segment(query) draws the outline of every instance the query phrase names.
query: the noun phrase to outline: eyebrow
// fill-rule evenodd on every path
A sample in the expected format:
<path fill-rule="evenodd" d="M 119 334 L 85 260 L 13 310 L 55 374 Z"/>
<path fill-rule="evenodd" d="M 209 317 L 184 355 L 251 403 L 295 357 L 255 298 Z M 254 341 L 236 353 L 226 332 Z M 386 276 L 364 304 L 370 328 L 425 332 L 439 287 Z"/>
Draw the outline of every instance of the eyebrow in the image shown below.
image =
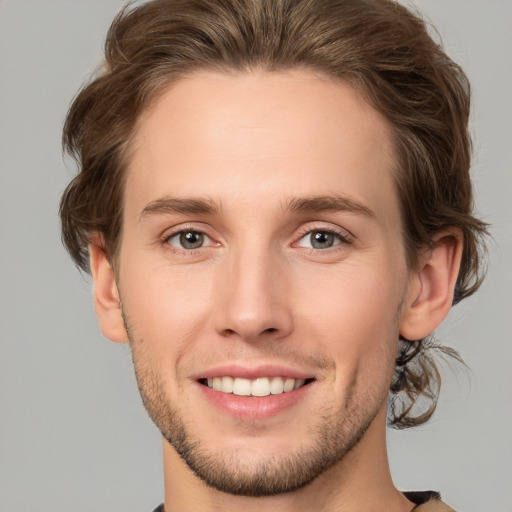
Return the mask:
<path fill-rule="evenodd" d="M 146 217 L 159 214 L 171 214 L 175 213 L 182 214 L 212 214 L 217 213 L 221 209 L 219 204 L 210 199 L 205 200 L 201 199 L 187 198 L 180 198 L 167 196 L 150 202 L 142 209 L 140 216 L 140 220 L 144 220 Z"/>
<path fill-rule="evenodd" d="M 325 195 L 321 196 L 314 196 L 302 198 L 292 198 L 285 209 L 292 213 L 301 212 L 319 212 L 323 211 L 340 212 L 348 212 L 363 215 L 372 218 L 376 217 L 375 213 L 368 207 L 362 203 L 349 197 L 340 195 Z"/>
<path fill-rule="evenodd" d="M 290 213 L 311 213 L 324 211 L 339 212 L 346 212 L 364 215 L 371 218 L 375 218 L 375 214 L 371 209 L 358 201 L 346 196 L 334 195 L 323 195 L 318 196 L 290 198 L 286 202 L 284 210 Z M 175 197 L 167 196 L 152 201 L 145 206 L 141 212 L 139 220 L 143 220 L 147 217 L 160 214 L 217 214 L 221 209 L 221 205 L 212 199 L 181 198 Z"/>

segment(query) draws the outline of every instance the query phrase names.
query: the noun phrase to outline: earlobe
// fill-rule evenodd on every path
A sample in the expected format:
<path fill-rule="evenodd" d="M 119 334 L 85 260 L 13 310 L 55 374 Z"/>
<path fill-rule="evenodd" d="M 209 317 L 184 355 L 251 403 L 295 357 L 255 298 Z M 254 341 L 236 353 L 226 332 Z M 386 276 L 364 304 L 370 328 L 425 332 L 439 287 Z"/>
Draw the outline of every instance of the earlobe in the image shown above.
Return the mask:
<path fill-rule="evenodd" d="M 113 270 L 109 260 L 101 244 L 92 242 L 89 247 L 90 259 L 90 265 L 94 284 L 93 295 L 94 305 L 99 322 L 100 330 L 105 337 L 115 342 L 122 343 L 126 343 L 129 341 L 123 320 L 119 294 Z"/>
<path fill-rule="evenodd" d="M 452 305 L 454 290 L 458 275 L 462 256 L 462 235 L 457 229 L 438 233 L 431 245 L 421 258 L 418 270 L 412 273 L 407 300 L 401 316 L 400 333 L 403 337 L 409 340 L 417 340 L 428 336 L 438 327 L 448 314 Z"/>

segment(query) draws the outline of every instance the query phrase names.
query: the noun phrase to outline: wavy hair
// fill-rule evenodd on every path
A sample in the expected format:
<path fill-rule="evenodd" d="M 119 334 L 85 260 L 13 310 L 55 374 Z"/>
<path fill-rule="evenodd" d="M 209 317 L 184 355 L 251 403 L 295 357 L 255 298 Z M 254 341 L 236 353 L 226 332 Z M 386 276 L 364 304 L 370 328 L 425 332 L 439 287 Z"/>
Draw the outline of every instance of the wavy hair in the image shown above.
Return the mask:
<path fill-rule="evenodd" d="M 77 265 L 89 272 L 88 251 L 91 234 L 100 233 L 107 254 L 115 269 L 122 230 L 123 188 L 131 138 L 139 116 L 162 91 L 179 78 L 198 69 L 208 69 L 223 72 L 242 72 L 256 68 L 272 71 L 306 68 L 352 85 L 371 105 L 385 116 L 392 129 L 397 168 L 394 176 L 403 220 L 403 236 L 409 267 L 415 268 L 420 249 L 429 245 L 435 233 L 449 227 L 456 227 L 462 233 L 463 255 L 453 300 L 454 304 L 475 292 L 483 279 L 482 260 L 487 225 L 473 215 L 473 196 L 470 178 L 471 142 L 467 127 L 470 108 L 470 85 L 463 71 L 444 52 L 442 46 L 429 35 L 428 28 L 420 16 L 393 0 L 153 0 L 141 5 L 129 4 L 116 17 L 108 32 L 102 69 L 75 97 L 65 122 L 63 137 L 63 148 L 78 161 L 79 172 L 64 192 L 60 207 L 63 242 Z M 438 344 L 426 340 L 402 340 L 390 394 L 389 423 L 399 429 L 424 423 L 434 412 L 440 385 L 440 376 L 433 354 Z M 415 412 L 419 401 L 428 400 L 420 412 Z M 445 348 L 444 353 L 457 357 L 455 353 Z"/>

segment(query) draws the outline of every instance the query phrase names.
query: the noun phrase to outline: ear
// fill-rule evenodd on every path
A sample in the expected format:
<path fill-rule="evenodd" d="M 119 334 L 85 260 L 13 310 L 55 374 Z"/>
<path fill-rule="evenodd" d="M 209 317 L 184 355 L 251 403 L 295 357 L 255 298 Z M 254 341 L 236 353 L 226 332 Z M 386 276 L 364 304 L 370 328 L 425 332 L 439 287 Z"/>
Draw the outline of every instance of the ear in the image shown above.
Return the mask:
<path fill-rule="evenodd" d="M 99 239 L 95 239 L 89 246 L 90 264 L 94 284 L 93 295 L 94 305 L 99 322 L 100 330 L 105 337 L 115 342 L 122 343 L 127 343 L 129 340 L 124 324 L 120 304 L 120 298 L 112 267 L 108 258 Z"/>
<path fill-rule="evenodd" d="M 432 241 L 431 245 L 420 260 L 418 270 L 412 272 L 405 306 L 402 312 L 400 326 L 400 333 L 406 340 L 417 340 L 428 336 L 438 327 L 448 314 L 452 305 L 455 285 L 458 277 L 462 254 L 462 235 L 459 230 L 454 230 L 439 232 Z"/>

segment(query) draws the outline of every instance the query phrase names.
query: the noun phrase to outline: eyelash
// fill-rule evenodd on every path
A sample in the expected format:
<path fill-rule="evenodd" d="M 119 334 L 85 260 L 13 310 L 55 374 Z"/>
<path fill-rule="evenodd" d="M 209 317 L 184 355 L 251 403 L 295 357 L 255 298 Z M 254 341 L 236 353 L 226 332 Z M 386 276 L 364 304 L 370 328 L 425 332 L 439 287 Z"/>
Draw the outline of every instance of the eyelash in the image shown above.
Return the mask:
<path fill-rule="evenodd" d="M 214 241 L 204 230 L 191 226 L 186 226 L 170 233 L 166 233 L 161 239 L 161 245 L 165 247 L 172 252 L 182 254 L 193 255 L 202 249 L 221 244 Z M 330 247 L 322 249 L 317 249 L 313 247 L 303 247 L 303 249 L 313 253 L 331 252 L 342 249 L 337 246 L 344 246 L 353 244 L 354 240 L 352 235 L 345 230 L 339 230 L 334 228 L 316 227 L 308 226 L 300 231 L 299 235 L 293 243 L 291 247 L 295 246 L 307 236 L 316 233 L 323 233 L 333 235 L 338 238 L 339 242 Z M 195 233 L 207 237 L 212 244 L 208 246 L 202 246 L 195 249 L 187 249 L 174 246 L 169 243 L 171 239 L 186 233 Z"/>
<path fill-rule="evenodd" d="M 184 226 L 178 230 L 170 233 L 166 233 L 161 240 L 161 245 L 174 253 L 180 254 L 193 255 L 199 251 L 208 247 L 202 246 L 195 249 L 187 249 L 174 246 L 169 243 L 172 239 L 183 234 L 188 233 L 195 233 L 207 237 L 212 243 L 212 245 L 220 245 L 213 240 L 203 229 L 199 229 L 195 227 L 191 226 Z"/>
<path fill-rule="evenodd" d="M 343 249 L 343 246 L 351 245 L 354 241 L 354 237 L 349 232 L 331 227 L 327 228 L 322 226 L 318 227 L 313 227 L 309 226 L 302 229 L 296 242 L 291 245 L 297 246 L 299 242 L 303 240 L 306 236 L 310 236 L 314 233 L 323 233 L 333 235 L 338 238 L 339 242 L 331 247 L 323 249 L 316 249 L 312 247 L 302 247 L 305 249 L 315 253 L 325 253 Z"/>

